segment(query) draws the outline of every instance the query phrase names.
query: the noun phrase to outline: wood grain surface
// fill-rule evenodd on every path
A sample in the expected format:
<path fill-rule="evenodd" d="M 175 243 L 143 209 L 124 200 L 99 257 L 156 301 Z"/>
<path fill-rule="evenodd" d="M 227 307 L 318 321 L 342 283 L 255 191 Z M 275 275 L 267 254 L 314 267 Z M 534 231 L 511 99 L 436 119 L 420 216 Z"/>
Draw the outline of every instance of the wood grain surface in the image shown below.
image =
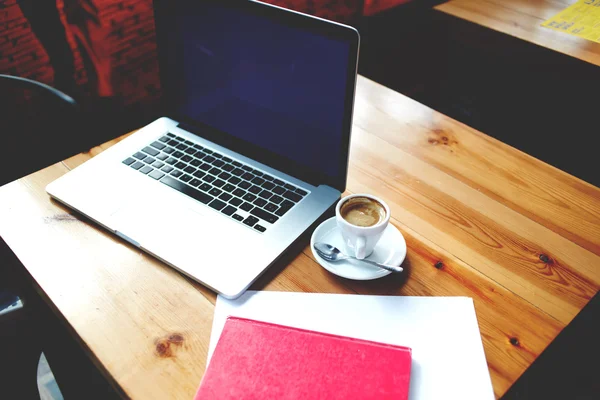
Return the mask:
<path fill-rule="evenodd" d="M 408 249 L 404 275 L 367 282 L 351 281 L 332 275 L 318 265 L 307 247 L 288 264 L 272 268 L 253 285 L 252 289 L 281 291 L 426 296 L 466 296 L 473 297 L 495 395 L 499 398 L 587 302 L 600 287 L 600 190 L 388 89 L 361 77 L 358 82 L 347 193 L 368 192 L 386 199 L 392 210 L 392 223 L 405 235 Z M 26 267 L 43 292 L 74 331 L 98 367 L 124 396 L 138 399 L 192 398 L 204 371 L 216 295 L 210 291 L 50 199 L 44 189 L 47 184 L 117 142 L 119 138 L 0 188 L 0 234 Z"/>
<path fill-rule="evenodd" d="M 577 1 L 578 0 L 452 0 L 434 7 L 439 11 L 527 41 L 571 56 L 585 61 L 600 67 L 600 44 L 581 38 L 540 26 L 542 23 Z"/>

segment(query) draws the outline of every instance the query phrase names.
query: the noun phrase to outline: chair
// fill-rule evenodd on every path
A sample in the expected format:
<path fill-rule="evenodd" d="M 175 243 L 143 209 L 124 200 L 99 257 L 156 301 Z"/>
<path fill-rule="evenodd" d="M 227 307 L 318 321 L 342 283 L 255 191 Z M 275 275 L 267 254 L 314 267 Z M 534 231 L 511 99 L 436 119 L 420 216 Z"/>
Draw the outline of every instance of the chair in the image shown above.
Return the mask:
<path fill-rule="evenodd" d="M 14 76 L 0 74 L 0 139 L 3 151 L 0 155 L 0 186 L 4 184 L 45 167 L 83 150 L 92 144 L 93 135 L 82 135 L 82 114 L 76 101 L 65 93 L 37 81 Z"/>
<path fill-rule="evenodd" d="M 43 168 L 92 147 L 99 138 L 91 123 L 89 114 L 83 112 L 77 102 L 70 96 L 45 84 L 24 78 L 0 74 L 0 165 L 0 186 Z M 45 306 L 33 286 L 31 277 L 20 268 L 19 261 L 0 238 L 0 341 L 5 344 L 0 361 L 2 397 L 11 398 L 39 398 L 36 380 L 38 362 L 42 351 L 47 354 L 46 342 L 55 342 L 49 352 L 66 349 L 72 354 L 82 353 L 54 319 L 50 309 Z M 91 363 L 80 356 L 77 363 L 65 374 L 79 378 L 79 372 L 90 368 Z M 101 383 L 93 385 L 104 398 L 110 398 Z M 55 358 L 60 366 L 63 358 L 73 360 L 64 353 Z"/>

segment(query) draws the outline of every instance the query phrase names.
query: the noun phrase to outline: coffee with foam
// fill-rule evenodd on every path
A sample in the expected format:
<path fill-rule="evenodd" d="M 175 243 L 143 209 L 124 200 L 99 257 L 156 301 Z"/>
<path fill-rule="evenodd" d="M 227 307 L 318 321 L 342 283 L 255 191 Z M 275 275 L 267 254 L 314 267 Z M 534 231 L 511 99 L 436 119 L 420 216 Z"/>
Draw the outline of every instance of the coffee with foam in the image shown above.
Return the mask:
<path fill-rule="evenodd" d="M 353 225 L 361 227 L 367 227 L 374 226 L 386 219 L 386 209 L 381 203 L 373 199 L 365 197 L 353 197 L 343 203 L 340 208 L 340 215 L 344 220 Z"/>

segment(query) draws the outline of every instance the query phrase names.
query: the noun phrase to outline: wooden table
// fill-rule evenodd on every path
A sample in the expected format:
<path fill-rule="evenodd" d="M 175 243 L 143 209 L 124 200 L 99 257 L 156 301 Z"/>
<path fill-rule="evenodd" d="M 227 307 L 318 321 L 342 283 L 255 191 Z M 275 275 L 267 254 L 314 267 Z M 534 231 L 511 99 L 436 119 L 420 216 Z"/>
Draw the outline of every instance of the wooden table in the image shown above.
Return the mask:
<path fill-rule="evenodd" d="M 435 9 L 445 13 L 521 39 L 543 47 L 557 51 L 588 62 L 600 67 L 600 44 L 561 32 L 556 31 L 541 26 L 542 23 L 578 0 L 451 0 L 435 7 Z"/>
<path fill-rule="evenodd" d="M 358 283 L 333 276 L 318 265 L 307 247 L 286 268 L 274 268 L 251 288 L 265 290 L 431 296 L 466 296 L 473 297 L 495 394 L 500 397 L 598 290 L 600 283 L 600 190 L 380 85 L 361 77 L 358 82 L 347 192 L 369 192 L 385 198 L 392 210 L 392 222 L 404 234 L 409 248 L 404 266 L 408 276 Z M 115 143 L 117 139 L 0 188 L 0 235 L 17 255 L 47 297 L 70 324 L 101 371 L 128 396 L 141 399 L 192 398 L 204 371 L 216 294 L 50 200 L 44 190 L 47 184 Z"/>

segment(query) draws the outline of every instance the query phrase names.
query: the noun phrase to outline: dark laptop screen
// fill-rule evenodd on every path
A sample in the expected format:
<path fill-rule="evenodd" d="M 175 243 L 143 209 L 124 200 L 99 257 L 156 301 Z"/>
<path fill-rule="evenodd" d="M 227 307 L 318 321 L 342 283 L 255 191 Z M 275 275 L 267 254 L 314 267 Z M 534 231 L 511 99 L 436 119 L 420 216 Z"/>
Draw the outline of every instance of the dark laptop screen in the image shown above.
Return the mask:
<path fill-rule="evenodd" d="M 343 140 L 344 117 L 347 106 L 348 74 L 355 74 L 355 65 L 350 65 L 351 42 L 330 36 L 313 33 L 299 26 L 229 5 L 211 1 L 197 1 L 188 12 L 179 11 L 177 17 L 162 22 L 163 35 L 168 38 L 163 45 L 170 46 L 167 50 L 171 99 L 178 115 L 185 115 L 201 125 L 205 125 L 327 176 L 335 178 L 345 171 L 346 144 Z"/>

